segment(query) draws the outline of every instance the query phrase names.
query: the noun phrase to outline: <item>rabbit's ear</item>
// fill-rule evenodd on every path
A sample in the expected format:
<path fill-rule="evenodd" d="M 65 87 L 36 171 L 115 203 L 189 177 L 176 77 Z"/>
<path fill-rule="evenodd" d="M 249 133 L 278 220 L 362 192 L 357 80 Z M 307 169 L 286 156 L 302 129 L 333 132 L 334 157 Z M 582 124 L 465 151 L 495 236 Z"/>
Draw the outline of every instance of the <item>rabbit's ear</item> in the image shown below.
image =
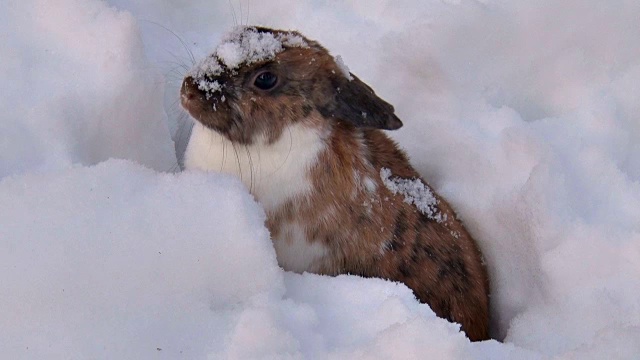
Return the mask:
<path fill-rule="evenodd" d="M 403 125 L 400 119 L 395 115 L 393 106 L 378 97 L 372 89 L 353 74 L 351 74 L 351 80 L 340 74 L 335 74 L 332 79 L 331 83 L 333 88 L 333 97 L 329 97 L 330 101 L 317 108 L 324 117 L 347 121 L 357 127 L 382 129 L 387 130 L 394 130 L 399 128 Z"/>

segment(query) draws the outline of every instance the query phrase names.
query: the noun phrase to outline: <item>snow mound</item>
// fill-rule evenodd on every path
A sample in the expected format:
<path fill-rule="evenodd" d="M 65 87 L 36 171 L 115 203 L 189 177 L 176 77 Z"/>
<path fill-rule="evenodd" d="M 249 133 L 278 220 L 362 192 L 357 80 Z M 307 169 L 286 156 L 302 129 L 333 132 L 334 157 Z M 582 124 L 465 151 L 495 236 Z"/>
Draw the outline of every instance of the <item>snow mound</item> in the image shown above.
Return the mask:
<path fill-rule="evenodd" d="M 17 3 L 1 2 L 0 9 L 3 33 L 10 34 L 0 45 L 0 77 L 7 88 L 0 100 L 1 117 L 0 126 L 0 177 L 36 169 L 49 170 L 76 164 L 92 165 L 113 157 L 131 159 L 159 170 L 168 170 L 176 166 L 176 157 L 170 136 L 167 117 L 162 108 L 163 84 L 164 80 L 160 71 L 152 66 L 146 57 L 134 17 L 130 13 L 114 10 L 103 2 L 93 1 L 67 0 L 54 3 L 27 1 Z"/>
<path fill-rule="evenodd" d="M 56 359 L 79 358 L 124 359 L 283 358 L 356 358 L 421 357 L 425 354 L 438 354 L 440 359 L 469 357 L 473 346 L 459 331 L 459 327 L 435 316 L 429 307 L 417 302 L 408 287 L 378 279 L 365 279 L 349 276 L 330 277 L 284 273 L 278 266 L 261 210 L 237 179 L 217 174 L 192 173 L 161 174 L 127 161 L 111 160 L 92 167 L 81 167 L 55 173 L 9 177 L 0 182 L 0 248 L 0 274 L 0 345 L 4 357 L 14 359 Z"/>
<path fill-rule="evenodd" d="M 2 274 L 0 305 L 0 345 L 6 358 L 147 358 L 160 351 L 163 358 L 203 358 L 218 342 L 223 343 L 227 308 L 260 301 L 284 293 L 282 273 L 278 267 L 264 222 L 264 214 L 236 179 L 195 174 L 159 174 L 129 162 L 111 160 L 94 167 L 82 167 L 57 173 L 11 177 L 0 182 L 0 248 L 0 270 Z"/>

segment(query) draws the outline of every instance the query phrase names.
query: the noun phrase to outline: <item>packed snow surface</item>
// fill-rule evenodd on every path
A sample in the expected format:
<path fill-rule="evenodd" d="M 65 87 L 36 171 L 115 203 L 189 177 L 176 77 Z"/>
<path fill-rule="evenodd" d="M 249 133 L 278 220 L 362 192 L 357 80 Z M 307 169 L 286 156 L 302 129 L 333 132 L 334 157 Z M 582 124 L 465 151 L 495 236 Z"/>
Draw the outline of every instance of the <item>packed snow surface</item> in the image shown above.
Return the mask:
<path fill-rule="evenodd" d="M 0 2 L 0 80 L 4 87 L 0 103 L 0 351 L 6 359 L 380 358 L 425 359 L 635 359 L 640 353 L 640 70 L 640 2 L 627 0 L 423 1 L 232 1 L 228 1 L 29 0 Z M 405 285 L 347 275 L 336 277 L 286 273 L 278 267 L 261 210 L 238 180 L 214 173 L 174 173 L 188 137 L 189 121 L 177 106 L 179 84 L 187 71 L 226 41 L 222 36 L 235 26 L 239 22 L 299 31 L 342 57 L 353 72 L 394 107 L 406 126 L 390 134 L 405 148 L 424 179 L 455 208 L 482 250 L 491 276 L 492 334 L 497 340 L 471 344 L 458 329 L 415 300 Z M 218 51 L 217 65 L 235 66 L 253 57 L 230 45 Z"/>

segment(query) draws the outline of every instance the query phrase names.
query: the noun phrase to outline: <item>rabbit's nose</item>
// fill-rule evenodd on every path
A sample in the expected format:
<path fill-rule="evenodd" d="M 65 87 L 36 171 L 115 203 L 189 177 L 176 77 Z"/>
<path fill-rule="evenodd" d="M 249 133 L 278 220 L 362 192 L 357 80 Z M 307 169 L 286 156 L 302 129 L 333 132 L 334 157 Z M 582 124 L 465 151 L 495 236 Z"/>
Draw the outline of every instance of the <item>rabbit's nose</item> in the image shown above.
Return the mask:
<path fill-rule="evenodd" d="M 182 83 L 181 92 L 181 99 L 183 106 L 187 103 L 202 97 L 202 91 L 198 89 L 197 85 L 192 77 L 186 77 Z"/>
<path fill-rule="evenodd" d="M 197 84 L 193 78 L 189 76 L 184 79 L 180 91 L 180 98 L 182 107 L 190 113 L 193 117 L 197 118 L 202 112 L 206 107 L 207 98 L 205 92 L 199 89 Z"/>

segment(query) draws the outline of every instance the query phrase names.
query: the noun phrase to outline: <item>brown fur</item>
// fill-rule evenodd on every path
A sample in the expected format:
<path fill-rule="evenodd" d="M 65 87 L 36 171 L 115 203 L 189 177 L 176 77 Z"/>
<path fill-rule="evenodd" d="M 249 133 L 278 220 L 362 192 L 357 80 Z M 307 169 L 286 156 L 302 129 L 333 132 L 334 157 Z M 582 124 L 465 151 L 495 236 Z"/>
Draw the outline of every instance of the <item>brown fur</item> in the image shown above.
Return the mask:
<path fill-rule="evenodd" d="M 381 168 L 389 168 L 393 176 L 408 179 L 419 179 L 419 175 L 410 164 L 405 154 L 380 129 L 395 129 L 403 124 L 393 113 L 393 107 L 377 97 L 371 89 L 355 77 L 351 82 L 340 72 L 332 56 L 316 42 L 308 40 L 309 48 L 288 48 L 271 61 L 243 67 L 237 74 L 222 74 L 218 80 L 225 84 L 225 102 L 220 102 L 218 97 L 207 100 L 191 78 L 185 79 L 182 91 L 184 105 L 196 119 L 240 144 L 251 144 L 261 137 L 269 142 L 277 141 L 289 124 L 299 122 L 323 135 L 327 145 L 308 174 L 313 190 L 307 195 L 289 200 L 277 209 L 267 209 L 267 225 L 274 239 L 285 238 L 284 224 L 299 224 L 310 242 L 322 242 L 330 251 L 317 269 L 318 273 L 332 275 L 348 273 L 369 277 L 377 277 L 402 282 L 412 289 L 419 300 L 430 305 L 437 315 L 459 323 L 472 341 L 487 339 L 489 319 L 488 277 L 477 246 L 447 202 L 438 196 L 438 210 L 447 220 L 440 223 L 423 214 L 414 206 L 405 202 L 402 194 L 394 195 L 383 183 L 380 173 Z M 267 93 L 250 87 L 254 73 L 267 67 L 283 79 L 278 88 Z M 211 111 L 211 101 L 217 105 L 217 111 Z M 364 185 L 367 180 L 376 187 Z M 258 28 L 258 31 L 278 31 Z"/>
<path fill-rule="evenodd" d="M 439 196 L 438 211 L 449 219 L 441 224 L 419 212 L 415 206 L 405 203 L 402 194 L 394 195 L 383 185 L 379 169 L 388 167 L 395 176 L 406 178 L 419 178 L 419 174 L 412 168 L 405 156 L 387 136 L 375 129 L 362 130 L 344 123 L 335 125 L 342 129 L 331 132 L 330 145 L 321 155 L 317 165 L 309 172 L 315 191 L 307 198 L 294 200 L 268 215 L 267 225 L 275 239 L 280 235 L 281 224 L 295 222 L 304 225 L 309 240 L 323 242 L 332 252 L 329 259 L 318 273 L 332 275 L 348 273 L 369 277 L 377 277 L 403 282 L 412 289 L 420 301 L 429 304 L 437 315 L 459 323 L 472 341 L 488 339 L 488 277 L 476 244 L 462 225 L 449 205 Z M 367 177 L 375 182 L 377 191 L 371 194 L 357 178 L 363 179 Z"/>

